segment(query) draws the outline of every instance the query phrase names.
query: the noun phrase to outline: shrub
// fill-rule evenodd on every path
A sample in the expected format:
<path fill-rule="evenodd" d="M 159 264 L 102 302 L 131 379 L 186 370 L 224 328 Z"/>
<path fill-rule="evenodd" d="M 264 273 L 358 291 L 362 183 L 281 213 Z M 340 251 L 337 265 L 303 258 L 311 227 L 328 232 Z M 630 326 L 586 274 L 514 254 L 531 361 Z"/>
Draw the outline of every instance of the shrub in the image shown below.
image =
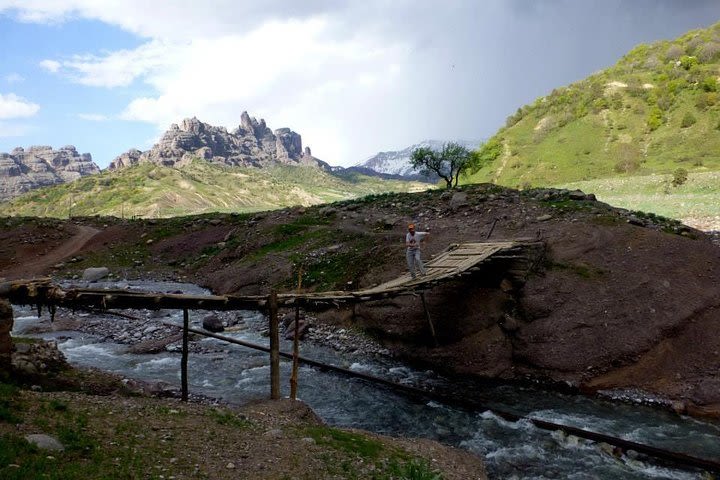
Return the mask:
<path fill-rule="evenodd" d="M 503 151 L 503 146 L 502 139 L 498 137 L 494 137 L 485 143 L 484 143 L 476 155 L 471 159 L 470 171 L 474 173 L 483 167 L 490 164 L 498 158 L 500 157 Z"/>
<path fill-rule="evenodd" d="M 598 98 L 593 101 L 592 105 L 593 113 L 597 113 L 609 107 L 609 103 L 606 98 L 602 97 L 603 98 Z"/>
<path fill-rule="evenodd" d="M 662 94 L 664 95 L 658 97 L 656 103 L 658 107 L 659 108 L 664 111 L 668 111 L 671 107 L 675 98 L 672 95 L 668 94 Z"/>
<path fill-rule="evenodd" d="M 686 112 L 682 119 L 681 124 L 681 128 L 687 128 L 695 124 L 697 121 L 694 115 L 690 112 Z"/>
<path fill-rule="evenodd" d="M 654 70 L 658 69 L 661 65 L 660 61 L 656 55 L 652 55 L 647 58 L 645 62 L 645 68 L 649 70 Z"/>
<path fill-rule="evenodd" d="M 704 79 L 701 84 L 701 88 L 706 92 L 717 92 L 718 88 L 718 84 L 717 80 L 715 76 L 709 76 Z"/>
<path fill-rule="evenodd" d="M 522 109 L 518 108 L 516 112 L 512 115 L 507 117 L 506 122 L 506 127 L 511 127 L 519 122 L 523 117 L 524 113 Z"/>
<path fill-rule="evenodd" d="M 677 45 L 673 44 L 666 50 L 665 55 L 665 59 L 669 61 L 672 60 L 676 60 L 681 57 L 685 53 L 684 49 Z"/>
<path fill-rule="evenodd" d="M 659 107 L 655 106 L 650 111 L 647 118 L 647 123 L 648 127 L 652 132 L 658 128 L 662 125 L 664 121 L 662 112 Z"/>
<path fill-rule="evenodd" d="M 680 58 L 680 66 L 686 70 L 690 70 L 691 68 L 695 66 L 699 63 L 698 58 L 694 56 L 685 55 Z"/>
<path fill-rule="evenodd" d="M 673 173 L 672 180 L 671 182 L 674 187 L 678 187 L 682 185 L 687 181 L 688 177 L 688 173 L 686 169 L 682 168 L 677 168 Z"/>
<path fill-rule="evenodd" d="M 710 107 L 715 105 L 718 100 L 718 93 L 714 92 L 702 92 L 698 97 L 696 101 L 696 107 L 700 110 L 705 110 Z"/>
<path fill-rule="evenodd" d="M 687 42 L 686 48 L 686 52 L 688 52 L 688 54 L 694 53 L 698 48 L 699 47 L 704 44 L 704 40 L 699 35 L 695 35 L 691 40 Z"/>
<path fill-rule="evenodd" d="M 715 42 L 711 42 L 703 45 L 699 50 L 697 55 L 700 60 L 704 63 L 708 63 L 720 57 L 720 43 Z"/>

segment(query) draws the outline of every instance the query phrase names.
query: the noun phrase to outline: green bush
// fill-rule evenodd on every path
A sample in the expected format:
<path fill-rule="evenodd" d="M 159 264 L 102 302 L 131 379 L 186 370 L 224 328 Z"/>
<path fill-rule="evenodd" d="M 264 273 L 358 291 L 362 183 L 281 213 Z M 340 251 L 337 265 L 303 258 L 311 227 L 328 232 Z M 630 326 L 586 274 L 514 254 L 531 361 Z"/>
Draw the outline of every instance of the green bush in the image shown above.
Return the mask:
<path fill-rule="evenodd" d="M 687 182 L 688 176 L 688 171 L 683 168 L 678 168 L 673 172 L 673 176 L 671 182 L 673 186 L 678 187 L 682 185 Z"/>
<path fill-rule="evenodd" d="M 693 125 L 697 122 L 697 120 L 694 115 L 690 112 L 686 112 L 682 119 L 681 124 L 681 128 L 687 128 Z"/>
<path fill-rule="evenodd" d="M 696 100 L 696 106 L 699 110 L 703 111 L 710 107 L 714 106 L 718 100 L 718 92 L 704 92 L 699 94 Z"/>
<path fill-rule="evenodd" d="M 503 149 L 502 139 L 493 136 L 488 142 L 484 143 L 476 155 L 473 156 L 472 163 L 470 167 L 471 172 L 475 172 L 481 168 L 492 163 L 494 161 L 501 156 Z"/>
<path fill-rule="evenodd" d="M 717 80 L 715 76 L 709 76 L 704 79 L 701 85 L 701 88 L 706 92 L 717 92 L 718 88 L 718 84 Z"/>
<path fill-rule="evenodd" d="M 689 70 L 695 66 L 699 64 L 698 58 L 694 56 L 685 55 L 680 58 L 680 66 L 686 70 Z"/>
<path fill-rule="evenodd" d="M 659 107 L 655 106 L 650 111 L 647 118 L 647 123 L 648 127 L 652 132 L 658 128 L 662 125 L 664 121 L 662 112 Z"/>

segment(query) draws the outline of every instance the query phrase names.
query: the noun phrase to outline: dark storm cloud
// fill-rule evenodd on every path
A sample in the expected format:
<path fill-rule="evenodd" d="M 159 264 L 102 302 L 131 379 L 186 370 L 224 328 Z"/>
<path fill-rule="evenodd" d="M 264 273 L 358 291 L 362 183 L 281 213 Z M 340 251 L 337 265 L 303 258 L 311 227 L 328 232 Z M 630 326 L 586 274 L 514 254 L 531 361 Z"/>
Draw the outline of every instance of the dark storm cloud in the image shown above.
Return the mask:
<path fill-rule="evenodd" d="M 478 138 L 492 135 L 517 108 L 559 87 L 584 78 L 596 71 L 609 67 L 636 45 L 676 37 L 690 30 L 709 26 L 720 19 L 720 1 L 655 1 L 561 0 L 531 1 L 513 0 L 508 2 L 456 2 L 453 10 L 419 9 L 400 28 L 415 41 L 416 73 L 407 86 L 416 101 L 428 107 L 422 111 L 421 136 Z"/>

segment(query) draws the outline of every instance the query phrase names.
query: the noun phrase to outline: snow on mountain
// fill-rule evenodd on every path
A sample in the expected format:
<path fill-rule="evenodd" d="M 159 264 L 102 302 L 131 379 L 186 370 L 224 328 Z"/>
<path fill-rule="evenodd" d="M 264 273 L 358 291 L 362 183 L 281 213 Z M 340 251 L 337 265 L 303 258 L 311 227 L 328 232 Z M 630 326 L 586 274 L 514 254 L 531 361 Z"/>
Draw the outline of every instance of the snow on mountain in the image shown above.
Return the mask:
<path fill-rule="evenodd" d="M 447 142 L 436 140 L 427 140 L 408 147 L 402 150 L 381 152 L 355 165 L 354 167 L 373 170 L 378 173 L 390 175 L 398 175 L 409 179 L 428 180 L 433 182 L 437 180 L 419 175 L 419 172 L 412 167 L 410 163 L 410 159 L 413 151 L 418 148 L 423 147 L 439 150 Z M 471 150 L 478 148 L 481 142 L 479 141 L 453 140 Z"/>

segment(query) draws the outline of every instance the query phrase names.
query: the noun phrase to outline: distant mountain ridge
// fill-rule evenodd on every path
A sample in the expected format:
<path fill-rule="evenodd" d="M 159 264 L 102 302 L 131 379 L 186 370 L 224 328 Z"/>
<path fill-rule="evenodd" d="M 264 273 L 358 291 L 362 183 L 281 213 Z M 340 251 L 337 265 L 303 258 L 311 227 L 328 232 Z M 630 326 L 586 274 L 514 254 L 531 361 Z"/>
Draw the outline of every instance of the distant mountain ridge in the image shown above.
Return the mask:
<path fill-rule="evenodd" d="M 348 169 L 354 169 L 362 173 L 368 173 L 368 170 L 380 174 L 393 178 L 400 178 L 411 180 L 425 181 L 430 183 L 434 183 L 439 179 L 436 177 L 427 177 L 419 174 L 418 170 L 414 169 L 410 163 L 410 159 L 413 151 L 418 148 L 423 147 L 439 150 L 448 141 L 432 140 L 426 140 L 397 151 L 382 151 L 361 162 Z M 477 149 L 482 142 L 480 141 L 458 140 L 453 141 L 471 150 Z"/>
<path fill-rule="evenodd" d="M 76 215 L 103 215 L 152 217 L 185 215 L 218 211 L 233 212 L 248 212 L 297 205 L 305 206 L 394 191 L 417 191 L 427 189 L 426 185 L 413 182 L 392 180 L 380 174 L 369 175 L 339 167 L 333 167 L 314 157 L 308 147 L 303 148 L 301 136 L 288 128 L 270 130 L 263 119 L 259 121 L 243 112 L 240 125 L 230 133 L 225 127 L 212 126 L 195 118 L 186 119 L 172 126 L 150 150 L 142 152 L 134 148 L 117 157 L 106 170 L 71 183 L 36 190 L 12 199 L 3 205 L 3 211 L 10 215 L 53 216 Z"/>
<path fill-rule="evenodd" d="M 287 127 L 274 130 L 268 128 L 264 119 L 257 120 L 245 111 L 241 115 L 241 124 L 230 133 L 225 127 L 212 126 L 195 118 L 185 119 L 179 124 L 172 124 L 170 128 L 150 150 L 143 152 L 136 149 L 132 149 L 114 159 L 109 166 L 110 171 L 148 162 L 171 167 L 179 167 L 187 164 L 198 158 L 213 163 L 231 166 L 242 166 L 265 167 L 273 165 L 295 165 L 316 166 L 327 170 L 330 165 L 312 156 L 309 146 L 303 149 L 301 136 Z"/>
<path fill-rule="evenodd" d="M 151 163 L 167 167 L 179 168 L 198 159 L 219 165 L 264 168 L 284 165 L 317 167 L 326 171 L 342 171 L 341 166 L 333 169 L 325 162 L 313 156 L 309 147 L 303 147 L 301 136 L 289 128 L 280 128 L 273 131 L 267 127 L 264 119 L 257 120 L 245 111 L 241 114 L 239 126 L 230 132 L 224 127 L 214 126 L 194 118 L 185 119 L 179 124 L 173 124 L 150 150 L 144 152 L 133 148 L 115 158 L 108 167 L 108 171 L 116 171 L 143 163 Z M 18 147 L 10 153 L 0 153 L 0 201 L 8 200 L 34 189 L 52 186 L 76 180 L 83 176 L 100 173 L 100 169 L 93 161 L 90 153 L 79 154 L 74 146 L 70 145 L 56 150 L 48 146 L 31 146 L 28 150 Z"/>
<path fill-rule="evenodd" d="M 92 156 L 88 153 L 79 154 L 74 146 L 69 145 L 56 150 L 49 146 L 31 146 L 26 150 L 20 147 L 16 148 L 9 153 L 0 153 L 0 201 L 9 199 L 36 188 L 45 187 L 64 183 L 100 172 L 99 168 L 92 160 Z"/>

